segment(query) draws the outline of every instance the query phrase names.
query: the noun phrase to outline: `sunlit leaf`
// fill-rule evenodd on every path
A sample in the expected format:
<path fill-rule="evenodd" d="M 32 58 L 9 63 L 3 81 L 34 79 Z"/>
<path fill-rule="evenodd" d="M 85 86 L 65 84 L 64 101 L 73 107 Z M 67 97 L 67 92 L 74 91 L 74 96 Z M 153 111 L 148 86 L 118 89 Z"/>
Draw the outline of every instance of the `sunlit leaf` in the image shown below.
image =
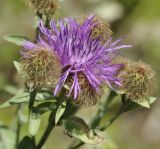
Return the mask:
<path fill-rule="evenodd" d="M 55 119 L 55 123 L 56 125 L 65 111 L 66 105 L 66 101 L 64 100 L 59 106 L 59 107 L 56 112 Z"/>
<path fill-rule="evenodd" d="M 133 101 L 143 107 L 148 108 L 150 108 L 150 105 L 148 100 L 144 99 L 144 101 L 142 98 L 142 102 L 137 101 L 139 102 L 135 101 Z"/>
<path fill-rule="evenodd" d="M 137 101 L 139 102 L 133 101 L 135 102 L 130 101 L 130 103 L 128 107 L 125 111 L 125 112 L 128 111 L 134 110 L 142 107 L 146 108 L 150 108 L 150 106 L 158 99 L 155 97 L 146 97 L 148 98 L 141 100 L 144 102 L 141 102 Z"/>
<path fill-rule="evenodd" d="M 1 105 L 0 104 L 0 108 L 4 108 L 8 107 L 13 104 L 15 104 L 24 103 L 29 101 L 29 93 L 27 92 L 22 91 L 24 90 L 20 90 L 16 95 Z"/>
<path fill-rule="evenodd" d="M 36 96 L 36 101 L 50 100 L 54 100 L 57 98 L 54 97 L 52 93 L 47 92 L 43 91 L 38 91 L 38 92 Z"/>
<path fill-rule="evenodd" d="M 84 122 L 84 120 L 78 117 L 71 117 L 62 121 L 62 125 L 64 128 L 67 134 L 71 136 L 75 137 L 79 139 L 85 143 L 92 144 L 97 144 L 102 142 L 103 140 L 103 138 L 98 135 L 94 131 L 90 129 L 88 125 Z"/>
<path fill-rule="evenodd" d="M 157 99 L 157 97 L 148 97 L 148 100 L 150 105 L 154 103 Z"/>
<path fill-rule="evenodd" d="M 15 61 L 13 62 L 16 69 L 18 73 L 21 73 L 22 69 L 22 64 L 19 62 Z"/>
<path fill-rule="evenodd" d="M 2 104 L 1 103 L 0 108 L 5 108 L 15 104 L 26 103 L 30 102 L 29 101 L 30 95 L 30 93 L 23 90 L 20 90 L 16 95 Z M 36 97 L 35 101 L 38 102 L 43 102 L 50 101 L 54 102 L 55 101 L 55 97 L 51 94 L 47 92 L 38 92 L 36 96 Z"/>
<path fill-rule="evenodd" d="M 24 44 L 25 40 L 29 40 L 25 37 L 20 35 L 5 35 L 4 38 L 5 40 L 10 42 L 19 46 L 22 46 Z"/>
<path fill-rule="evenodd" d="M 56 102 L 44 102 L 40 104 L 39 104 L 31 109 L 33 110 L 31 111 L 36 112 L 40 112 L 38 113 L 42 114 L 46 112 L 55 110 L 59 107 L 58 106 Z"/>
<path fill-rule="evenodd" d="M 37 133 L 40 125 L 41 119 L 41 115 L 39 113 L 35 113 L 31 112 L 30 114 L 29 121 L 29 131 L 32 136 L 35 136 Z"/>
<path fill-rule="evenodd" d="M 135 102 L 141 106 L 146 108 L 150 108 L 150 105 L 154 103 L 157 99 L 156 97 L 147 97 L 146 99 L 142 100 L 144 102 L 139 102 L 133 101 Z"/>

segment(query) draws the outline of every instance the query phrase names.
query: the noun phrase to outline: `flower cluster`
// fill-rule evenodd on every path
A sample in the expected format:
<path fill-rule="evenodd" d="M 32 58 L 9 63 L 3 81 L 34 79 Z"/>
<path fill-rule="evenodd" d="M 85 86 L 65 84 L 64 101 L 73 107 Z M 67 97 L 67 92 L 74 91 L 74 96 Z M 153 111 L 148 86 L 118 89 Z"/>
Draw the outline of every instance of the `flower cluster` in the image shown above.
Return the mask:
<path fill-rule="evenodd" d="M 59 61 L 62 69 L 59 78 L 57 85 L 55 86 L 54 95 L 57 95 L 66 84 L 69 89 L 67 95 L 72 97 L 81 103 L 85 98 L 91 98 L 90 100 L 94 101 L 94 97 L 99 97 L 95 94 L 100 94 L 103 85 L 106 84 L 112 88 L 111 84 L 114 83 L 120 86 L 120 80 L 116 77 L 118 70 L 123 66 L 120 64 L 113 64 L 112 61 L 115 57 L 118 49 L 132 47 L 129 45 L 117 45 L 123 39 L 119 39 L 113 42 L 111 36 L 103 45 L 99 37 L 93 39 L 93 30 L 97 25 L 97 21 L 95 21 L 95 16 L 91 15 L 85 19 L 82 24 L 75 20 L 77 19 L 65 18 L 57 22 L 51 21 L 50 28 L 46 28 L 41 21 L 39 28 L 40 28 L 41 32 L 41 36 L 38 41 L 38 44 L 42 44 L 46 46 L 55 54 Z M 29 49 L 29 51 L 34 51 L 35 48 L 31 48 L 31 42 L 25 45 L 25 49 Z M 27 56 L 26 52 L 22 51 L 22 57 Z M 52 67 L 57 67 L 57 65 L 54 66 L 54 62 Z M 92 102 L 90 103 L 96 103 Z"/>

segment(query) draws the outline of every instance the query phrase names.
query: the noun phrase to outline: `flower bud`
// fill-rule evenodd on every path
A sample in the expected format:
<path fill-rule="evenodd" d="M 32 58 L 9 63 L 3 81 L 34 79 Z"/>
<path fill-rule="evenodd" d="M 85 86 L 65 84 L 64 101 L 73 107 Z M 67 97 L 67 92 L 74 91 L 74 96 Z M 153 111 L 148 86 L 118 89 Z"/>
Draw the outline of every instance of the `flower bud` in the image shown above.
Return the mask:
<path fill-rule="evenodd" d="M 124 63 L 124 67 L 121 71 L 120 69 L 118 76 L 121 80 L 121 86 L 118 87 L 118 90 L 122 93 L 126 94 L 127 99 L 139 102 L 143 102 L 141 101 L 146 99 L 145 98 L 151 95 L 153 91 L 154 85 L 154 78 L 155 74 L 154 72 L 149 65 L 147 65 L 141 62 L 136 63 L 136 62 L 127 61 L 123 61 Z"/>
<path fill-rule="evenodd" d="M 34 11 L 39 13 L 42 14 L 43 14 L 49 17 L 53 16 L 54 13 L 58 5 L 56 4 L 58 3 L 57 0 L 52 1 L 54 0 L 26 0 L 26 2 L 30 7 L 34 9 Z"/>
<path fill-rule="evenodd" d="M 112 35 L 113 33 L 111 29 L 109 24 L 105 22 L 106 21 L 102 18 L 98 16 L 94 16 L 94 18 L 93 18 L 91 23 L 94 24 L 92 28 L 91 29 L 91 36 L 94 40 L 95 39 L 99 38 L 102 43 L 106 42 Z M 78 18 L 78 21 L 81 23 L 79 24 L 83 24 L 85 19 L 88 17 L 85 16 L 83 17 Z"/>
<path fill-rule="evenodd" d="M 93 18 L 93 23 L 97 23 L 96 24 L 91 30 L 92 30 L 91 36 L 92 34 L 93 39 L 94 39 L 101 38 L 99 39 L 103 42 L 106 42 L 112 35 L 113 33 L 111 29 L 109 24 L 104 21 L 106 20 L 102 20 L 104 19 L 98 16 L 95 16 L 94 20 Z"/>
<path fill-rule="evenodd" d="M 25 52 L 25 53 L 21 59 L 21 63 L 23 64 L 23 70 L 25 78 L 26 83 L 29 88 L 36 88 L 55 87 L 55 85 L 56 85 L 61 72 L 61 66 L 58 59 L 54 53 L 54 52 L 47 48 L 41 46 L 37 46 L 37 47 L 38 48 L 26 51 Z"/>

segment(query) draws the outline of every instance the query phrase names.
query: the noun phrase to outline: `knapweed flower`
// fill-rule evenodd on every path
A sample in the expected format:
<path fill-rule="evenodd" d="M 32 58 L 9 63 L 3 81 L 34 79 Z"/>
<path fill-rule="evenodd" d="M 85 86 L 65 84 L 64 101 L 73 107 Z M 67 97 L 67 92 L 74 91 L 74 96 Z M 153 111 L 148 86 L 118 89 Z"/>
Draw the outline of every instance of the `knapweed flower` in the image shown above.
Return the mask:
<path fill-rule="evenodd" d="M 54 14 L 56 7 L 57 9 L 58 4 L 57 0 L 25 0 L 28 5 L 33 8 L 35 12 L 37 12 L 41 14 L 43 14 L 50 17 Z"/>
<path fill-rule="evenodd" d="M 124 60 L 124 65 L 123 69 L 119 71 L 118 76 L 121 80 L 122 85 L 118 87 L 118 89 L 121 93 L 125 94 L 128 100 L 136 101 L 137 102 L 141 102 L 147 99 L 144 98 L 146 98 L 152 94 L 154 87 L 154 78 L 155 74 L 154 72 L 149 65 L 147 65 L 141 62 L 135 62 Z"/>
<path fill-rule="evenodd" d="M 116 77 L 117 71 L 121 68 L 122 64 L 112 64 L 112 60 L 114 57 L 118 49 L 132 47 L 129 45 L 116 45 L 123 39 L 119 39 L 111 43 L 111 38 L 106 41 L 103 45 L 99 38 L 93 39 L 92 36 L 92 28 L 98 24 L 94 21 L 94 16 L 90 15 L 82 24 L 77 22 L 76 19 L 67 18 L 58 21 L 57 26 L 55 21 L 51 21 L 50 30 L 44 27 L 43 23 L 40 24 L 40 29 L 42 33 L 43 38 L 47 43 L 53 50 L 57 55 L 60 61 L 62 68 L 62 73 L 58 83 L 55 88 L 54 95 L 58 94 L 63 86 L 68 84 L 69 89 L 68 96 L 72 96 L 77 101 L 81 101 L 80 97 L 83 96 L 82 100 L 88 96 L 92 102 L 96 96 L 94 95 L 100 93 L 100 89 L 103 84 L 107 83 L 110 87 L 113 82 L 118 85 L 120 85 L 120 80 Z"/>
<path fill-rule="evenodd" d="M 58 58 L 52 49 L 46 44 L 42 41 L 36 44 L 32 43 L 28 41 L 25 41 L 23 47 L 24 45 L 24 48 L 21 52 L 22 58 L 21 56 L 21 61 L 25 78 L 26 83 L 28 87 L 33 89 L 35 88 L 40 89 L 38 88 L 52 87 L 56 85 L 61 72 L 61 66 Z"/>

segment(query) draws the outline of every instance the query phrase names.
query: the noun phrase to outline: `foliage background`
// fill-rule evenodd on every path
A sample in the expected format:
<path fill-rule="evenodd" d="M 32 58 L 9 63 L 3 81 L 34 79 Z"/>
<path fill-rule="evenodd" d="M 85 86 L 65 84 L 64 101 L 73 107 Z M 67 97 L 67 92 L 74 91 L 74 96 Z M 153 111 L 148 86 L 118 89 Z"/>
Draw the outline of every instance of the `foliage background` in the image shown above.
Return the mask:
<path fill-rule="evenodd" d="M 61 0 L 60 5 L 64 16 L 77 16 L 92 12 L 97 13 L 106 19 L 106 21 L 110 23 L 114 32 L 114 37 L 126 36 L 125 43 L 132 44 L 135 46 L 128 50 L 123 50 L 122 54 L 136 61 L 141 60 L 151 65 L 156 72 L 157 81 L 157 86 L 155 90 L 155 95 L 159 97 L 160 93 L 158 92 L 160 88 L 160 11 L 160 0 L 154 0 L 150 1 L 148 0 Z M 13 60 L 19 60 L 19 50 L 21 48 L 4 41 L 3 36 L 7 34 L 19 34 L 24 35 L 32 39 L 34 38 L 34 29 L 32 28 L 34 19 L 32 10 L 26 6 L 23 0 L 0 0 L 0 103 L 8 99 L 13 94 L 7 94 L 8 85 L 17 86 L 19 89 L 22 85 L 13 65 Z M 123 115 L 108 129 L 106 133 L 108 137 L 106 139 L 105 145 L 97 148 L 112 149 L 159 149 L 160 143 L 160 101 L 158 100 L 153 105 L 150 110 L 144 109 L 137 110 Z M 66 137 L 61 128 L 56 128 L 51 135 L 46 145 L 46 149 L 66 149 L 72 139 Z M 15 107 L 0 110 L 0 123 L 4 123 L 12 127 L 15 123 L 14 114 L 15 116 Z M 87 122 L 90 117 L 89 113 L 93 113 L 97 106 L 89 108 L 84 108 L 78 113 L 84 117 Z M 40 137 L 46 124 L 46 115 L 41 125 L 40 131 L 37 138 Z M 28 133 L 27 124 L 23 129 L 22 135 Z M 111 114 L 117 107 L 117 103 L 114 103 L 110 112 Z M 2 131 L 0 131 L 0 140 L 2 140 L 4 135 Z M 5 142 L 9 138 L 9 134 L 5 136 Z M 85 146 L 82 148 L 93 148 L 93 146 Z M 115 141 L 115 145 L 111 142 L 109 138 Z M 105 119 L 108 120 L 108 114 Z"/>

